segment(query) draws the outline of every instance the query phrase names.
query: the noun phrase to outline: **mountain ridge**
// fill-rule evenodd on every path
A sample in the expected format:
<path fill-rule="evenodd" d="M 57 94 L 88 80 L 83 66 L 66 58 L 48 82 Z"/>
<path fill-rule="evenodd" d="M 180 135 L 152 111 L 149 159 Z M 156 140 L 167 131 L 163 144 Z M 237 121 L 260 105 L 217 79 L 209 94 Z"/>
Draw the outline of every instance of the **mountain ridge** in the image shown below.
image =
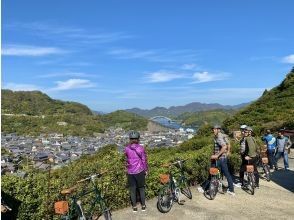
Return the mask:
<path fill-rule="evenodd" d="M 197 112 L 215 110 L 219 109 L 228 110 L 236 110 L 244 107 L 248 105 L 250 103 L 243 103 L 236 105 L 223 105 L 216 103 L 211 103 L 207 104 L 207 103 L 196 102 L 192 102 L 185 105 L 179 106 L 172 106 L 167 108 L 163 107 L 155 107 L 151 109 L 143 109 L 137 108 L 125 109 L 125 111 L 137 114 L 142 116 L 148 118 L 159 115 L 169 117 L 175 117 L 179 116 L 184 113 L 193 113 Z"/>

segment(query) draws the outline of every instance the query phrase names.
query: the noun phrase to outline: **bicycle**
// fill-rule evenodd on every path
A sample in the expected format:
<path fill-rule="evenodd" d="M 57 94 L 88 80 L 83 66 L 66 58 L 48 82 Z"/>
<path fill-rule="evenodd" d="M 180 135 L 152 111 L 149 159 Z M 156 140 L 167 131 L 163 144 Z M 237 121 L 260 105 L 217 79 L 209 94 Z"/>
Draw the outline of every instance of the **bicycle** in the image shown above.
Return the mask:
<path fill-rule="evenodd" d="M 188 199 L 192 199 L 192 195 L 189 185 L 188 187 L 188 182 L 187 178 L 184 173 L 183 167 L 183 163 L 187 160 L 178 160 L 174 162 L 162 166 L 167 168 L 168 166 L 169 170 L 168 174 L 161 174 L 160 176 L 160 180 L 163 185 L 159 191 L 157 205 L 158 210 L 163 213 L 166 213 L 170 211 L 174 202 L 178 202 L 178 204 L 183 205 L 184 200 L 181 199 L 181 194 L 185 195 Z M 174 166 L 179 169 L 177 171 L 173 171 L 172 168 Z M 180 176 L 176 177 L 174 177 L 178 175 Z"/>
<path fill-rule="evenodd" d="M 60 193 L 66 197 L 69 196 L 69 201 L 71 202 L 65 201 L 61 201 L 55 202 L 54 206 L 55 210 L 55 213 L 61 215 L 60 219 L 65 220 L 69 220 L 76 219 L 80 220 L 97 219 L 102 215 L 105 220 L 112 220 L 110 209 L 107 207 L 106 202 L 102 194 L 101 189 L 100 190 L 95 182 L 95 178 L 99 178 L 106 172 L 101 172 L 103 173 L 98 173 L 90 176 L 84 179 L 77 181 L 76 185 L 70 188 L 62 190 Z M 91 202 L 90 207 L 86 214 L 83 208 L 81 199 L 87 195 L 92 194 L 90 193 L 94 193 L 94 197 Z M 78 189 L 78 185 L 77 185 L 88 181 L 92 183 L 92 188 L 87 190 L 88 189 L 83 189 L 81 192 L 74 194 Z M 98 214 L 97 210 L 97 204 L 100 211 Z"/>
<path fill-rule="evenodd" d="M 215 167 L 210 167 L 209 171 L 210 177 L 209 185 L 207 190 L 204 193 L 204 194 L 209 196 L 208 199 L 213 200 L 215 199 L 216 195 L 218 192 L 222 194 L 224 194 L 221 174 L 220 170 L 218 167 L 218 162 L 219 161 L 215 160 Z"/>
<path fill-rule="evenodd" d="M 270 179 L 270 171 L 268 163 L 268 158 L 266 157 L 261 157 L 261 155 L 258 159 L 258 162 L 257 163 L 259 167 L 262 167 L 265 177 L 265 178 L 269 183 Z"/>
<path fill-rule="evenodd" d="M 249 165 L 249 161 L 248 160 L 248 165 L 246 165 L 246 170 L 244 174 L 244 180 L 246 179 L 247 181 L 245 187 L 242 188 L 247 189 L 248 189 L 253 196 L 254 194 L 256 185 L 255 184 L 254 167 L 253 165 Z"/>

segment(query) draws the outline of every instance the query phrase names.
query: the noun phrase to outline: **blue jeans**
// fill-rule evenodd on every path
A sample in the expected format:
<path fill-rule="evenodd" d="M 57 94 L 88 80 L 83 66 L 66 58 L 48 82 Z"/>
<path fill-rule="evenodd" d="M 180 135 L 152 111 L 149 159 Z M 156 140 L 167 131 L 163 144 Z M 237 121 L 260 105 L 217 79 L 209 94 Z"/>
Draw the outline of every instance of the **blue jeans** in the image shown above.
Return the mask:
<path fill-rule="evenodd" d="M 277 152 L 276 156 L 275 157 L 276 163 L 282 156 L 284 160 L 284 165 L 285 169 L 289 168 L 288 157 L 288 152 L 284 151 L 285 152 Z"/>
<path fill-rule="evenodd" d="M 221 170 L 225 177 L 227 178 L 229 190 L 232 192 L 234 192 L 234 189 L 232 177 L 228 169 L 227 158 L 220 158 L 219 160 L 219 164 L 221 168 Z"/>
<path fill-rule="evenodd" d="M 270 169 L 273 169 L 273 165 L 276 169 L 277 166 L 277 163 L 276 162 L 274 152 L 275 154 L 275 149 L 267 149 L 267 153 L 269 161 Z"/>

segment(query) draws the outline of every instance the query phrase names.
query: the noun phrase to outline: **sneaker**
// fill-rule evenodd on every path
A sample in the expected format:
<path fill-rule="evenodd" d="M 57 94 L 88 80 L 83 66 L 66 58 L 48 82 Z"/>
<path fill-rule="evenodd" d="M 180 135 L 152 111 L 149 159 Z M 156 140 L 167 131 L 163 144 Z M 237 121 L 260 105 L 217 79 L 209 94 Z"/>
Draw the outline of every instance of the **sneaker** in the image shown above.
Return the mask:
<path fill-rule="evenodd" d="M 227 190 L 227 193 L 232 196 L 235 196 L 235 193 L 230 191 L 231 190 Z"/>
<path fill-rule="evenodd" d="M 141 210 L 144 211 L 146 211 L 146 205 L 142 206 Z"/>
<path fill-rule="evenodd" d="M 203 193 L 204 193 L 204 191 L 202 187 L 199 187 L 197 188 L 198 192 Z"/>
<path fill-rule="evenodd" d="M 133 207 L 133 212 L 137 212 L 138 211 L 137 207 Z"/>
<path fill-rule="evenodd" d="M 234 186 L 238 188 L 241 188 L 242 184 L 240 183 L 233 183 Z"/>

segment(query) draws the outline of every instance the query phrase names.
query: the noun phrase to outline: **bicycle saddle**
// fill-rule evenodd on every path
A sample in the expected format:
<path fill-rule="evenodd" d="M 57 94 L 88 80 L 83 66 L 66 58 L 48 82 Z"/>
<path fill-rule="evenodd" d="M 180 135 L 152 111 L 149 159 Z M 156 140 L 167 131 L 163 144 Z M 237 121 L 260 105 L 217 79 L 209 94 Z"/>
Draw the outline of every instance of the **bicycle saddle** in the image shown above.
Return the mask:
<path fill-rule="evenodd" d="M 75 186 L 67 189 L 63 189 L 61 192 L 62 195 L 67 195 L 72 193 L 78 188 Z"/>

